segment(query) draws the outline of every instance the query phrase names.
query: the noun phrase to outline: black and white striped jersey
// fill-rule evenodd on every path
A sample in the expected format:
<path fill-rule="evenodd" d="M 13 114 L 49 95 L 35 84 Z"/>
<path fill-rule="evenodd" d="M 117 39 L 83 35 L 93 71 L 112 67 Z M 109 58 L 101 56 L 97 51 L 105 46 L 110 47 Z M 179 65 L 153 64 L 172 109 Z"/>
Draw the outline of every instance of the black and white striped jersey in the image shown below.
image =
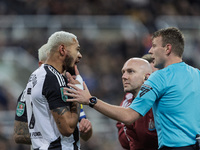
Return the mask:
<path fill-rule="evenodd" d="M 21 99 L 25 99 L 27 108 L 28 123 L 32 144 L 34 150 L 80 150 L 80 146 L 78 125 L 77 123 L 77 127 L 72 135 L 68 137 L 61 135 L 58 129 L 50 110 L 60 107 L 67 106 L 71 106 L 71 102 L 67 102 L 68 97 L 63 94 L 63 87 L 66 87 L 67 81 L 65 77 L 61 74 L 53 67 L 47 64 L 43 65 L 33 72 L 30 77 L 27 85 L 25 90 L 22 95 Z"/>

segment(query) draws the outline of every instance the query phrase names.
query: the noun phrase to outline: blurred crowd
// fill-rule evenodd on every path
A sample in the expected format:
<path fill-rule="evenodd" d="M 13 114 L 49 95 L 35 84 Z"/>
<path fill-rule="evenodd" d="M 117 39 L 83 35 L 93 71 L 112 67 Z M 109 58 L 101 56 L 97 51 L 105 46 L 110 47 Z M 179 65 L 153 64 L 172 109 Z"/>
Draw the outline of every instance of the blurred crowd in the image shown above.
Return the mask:
<path fill-rule="evenodd" d="M 123 97 L 123 93 L 121 79 L 121 68 L 126 60 L 132 57 L 140 57 L 148 52 L 148 51 L 151 46 L 151 40 L 150 36 L 157 28 L 155 21 L 157 17 L 162 15 L 173 16 L 200 16 L 200 2 L 197 0 L 128 0 L 121 1 L 117 0 L 70 0 L 43 0 L 39 1 L 31 0 L 0 0 L 0 16 L 13 15 L 13 16 L 24 15 L 65 15 L 112 16 L 121 15 L 119 16 L 127 15 L 132 17 L 133 19 L 138 20 L 145 26 L 149 33 L 150 34 L 142 37 L 134 37 L 126 38 L 122 36 L 119 38 L 106 39 L 107 35 L 102 39 L 94 39 L 83 37 L 85 36 L 77 31 L 78 40 L 81 46 L 81 51 L 83 58 L 78 67 L 83 78 L 90 89 L 92 94 L 110 103 L 119 105 Z M 26 38 L 20 38 L 20 31 L 14 34 L 10 32 L 11 28 L 0 28 L 0 47 L 17 46 L 21 47 L 37 59 L 37 50 L 46 42 L 49 35 L 47 32 L 47 28 L 31 29 L 30 33 L 26 35 Z M 3 85 L 0 85 L 0 110 L 15 110 L 15 102 L 18 98 L 11 95 L 11 91 L 7 91 Z M 193 43 L 198 54 L 200 53 L 200 42 L 197 36 Z M 192 59 L 185 60 L 196 67 L 200 67 L 200 64 L 196 64 Z M 5 145 L 6 137 L 0 137 L 0 146 L 1 148 L 1 143 Z M 89 142 L 86 149 L 88 150 L 93 148 L 88 148 L 95 145 L 94 142 Z M 20 150 L 26 149 L 20 145 L 20 147 L 13 147 L 9 149 L 22 149 Z M 62 27 L 65 31 L 73 32 L 73 30 Z M 108 149 L 111 150 L 113 145 L 107 145 Z M 100 142 L 95 143 L 102 147 L 101 142 Z M 99 140 L 94 137 L 95 142 Z M 115 124 L 113 124 L 113 128 L 115 128 Z M 9 141 L 8 141 L 8 143 L 14 143 Z"/>
<path fill-rule="evenodd" d="M 104 0 L 81 0 L 77 1 L 71 0 L 44 0 L 40 1 L 28 0 L 14 0 L 16 1 L 8 0 L 0 0 L 0 15 L 39 15 L 43 14 L 48 15 L 131 15 L 142 21 L 146 25 L 149 30 L 155 30 L 154 21 L 155 18 L 160 15 L 179 15 L 200 16 L 200 6 L 198 0 L 177 0 L 179 1 L 171 0 L 126 0 L 122 1 L 116 0 L 110 0 L 105 2 Z"/>

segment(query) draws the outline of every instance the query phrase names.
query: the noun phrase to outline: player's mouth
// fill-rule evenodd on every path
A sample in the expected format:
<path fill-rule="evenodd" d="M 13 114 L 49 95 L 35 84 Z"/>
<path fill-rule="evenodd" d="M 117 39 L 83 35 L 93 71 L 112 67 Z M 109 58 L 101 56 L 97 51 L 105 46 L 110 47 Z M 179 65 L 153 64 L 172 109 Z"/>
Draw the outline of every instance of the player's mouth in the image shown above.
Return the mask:
<path fill-rule="evenodd" d="M 78 64 L 80 61 L 81 60 L 77 60 L 76 59 L 75 64 Z"/>

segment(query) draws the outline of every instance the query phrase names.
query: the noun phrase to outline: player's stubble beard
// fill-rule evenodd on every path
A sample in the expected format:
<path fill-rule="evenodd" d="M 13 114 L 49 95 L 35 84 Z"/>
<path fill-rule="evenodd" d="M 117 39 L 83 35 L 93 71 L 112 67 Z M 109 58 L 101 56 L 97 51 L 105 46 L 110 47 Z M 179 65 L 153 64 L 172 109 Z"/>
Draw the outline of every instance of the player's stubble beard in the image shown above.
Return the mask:
<path fill-rule="evenodd" d="M 72 75 L 75 75 L 75 71 L 74 66 L 71 66 L 73 62 L 74 58 L 73 60 L 73 56 L 72 58 L 69 54 L 68 56 L 66 56 L 63 67 L 63 70 L 67 70 L 65 71 L 68 72 Z"/>

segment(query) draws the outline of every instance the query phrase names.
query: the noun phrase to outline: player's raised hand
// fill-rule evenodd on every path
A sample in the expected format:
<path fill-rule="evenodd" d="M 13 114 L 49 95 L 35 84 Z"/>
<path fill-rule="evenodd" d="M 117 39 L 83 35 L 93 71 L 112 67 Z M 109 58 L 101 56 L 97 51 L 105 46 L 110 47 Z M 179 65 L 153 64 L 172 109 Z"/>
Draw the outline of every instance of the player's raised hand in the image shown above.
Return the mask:
<path fill-rule="evenodd" d="M 65 72 L 65 76 L 67 77 L 69 83 L 74 84 L 78 84 L 82 85 L 83 84 L 83 80 L 79 73 L 77 66 L 78 65 L 75 65 L 74 70 L 75 71 L 75 75 L 71 75 L 69 72 Z"/>
<path fill-rule="evenodd" d="M 69 83 L 74 84 L 80 84 L 80 83 L 77 79 L 76 81 L 76 77 L 75 79 L 69 72 L 66 72 L 66 76 Z"/>
<path fill-rule="evenodd" d="M 76 64 L 74 68 L 75 69 L 75 73 L 76 77 L 78 75 L 80 75 L 77 65 Z"/>

